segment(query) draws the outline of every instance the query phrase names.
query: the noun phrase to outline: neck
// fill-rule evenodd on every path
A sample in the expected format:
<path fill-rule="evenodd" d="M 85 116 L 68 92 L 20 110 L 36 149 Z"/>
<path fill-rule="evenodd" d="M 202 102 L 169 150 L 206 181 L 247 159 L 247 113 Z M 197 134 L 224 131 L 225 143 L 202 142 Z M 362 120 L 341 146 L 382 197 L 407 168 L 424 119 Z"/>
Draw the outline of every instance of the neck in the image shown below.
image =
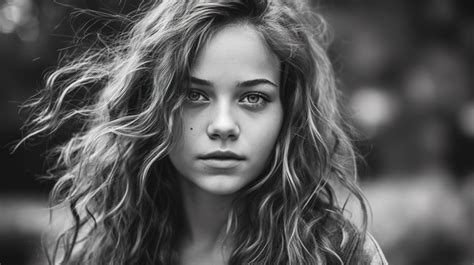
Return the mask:
<path fill-rule="evenodd" d="M 224 243 L 225 229 L 228 216 L 234 196 L 232 195 L 222 195 L 212 194 L 203 190 L 194 184 L 181 177 L 180 183 L 182 194 L 183 210 L 186 228 L 183 240 L 185 244 L 197 245 L 204 250 L 212 250 L 222 247 Z"/>

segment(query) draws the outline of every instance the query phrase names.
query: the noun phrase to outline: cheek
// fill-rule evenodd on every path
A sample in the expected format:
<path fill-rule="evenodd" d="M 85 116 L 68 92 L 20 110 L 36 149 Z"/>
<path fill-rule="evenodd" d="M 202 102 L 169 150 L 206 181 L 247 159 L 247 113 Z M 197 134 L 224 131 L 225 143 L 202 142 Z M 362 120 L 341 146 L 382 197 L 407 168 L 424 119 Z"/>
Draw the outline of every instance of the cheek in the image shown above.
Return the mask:
<path fill-rule="evenodd" d="M 259 156 L 259 160 L 263 160 L 265 161 L 270 154 L 274 147 L 281 128 L 282 123 L 282 119 L 278 112 L 276 112 L 276 115 L 263 120 L 253 125 L 251 136 L 251 147 L 255 154 Z"/>
<path fill-rule="evenodd" d="M 181 136 L 177 145 L 177 149 L 178 148 L 182 150 L 188 150 L 194 146 L 198 137 L 198 134 L 201 129 L 202 131 L 201 124 L 198 119 L 191 117 L 188 116 L 190 115 L 186 115 L 183 119 L 182 124 L 182 131 Z"/>
<path fill-rule="evenodd" d="M 174 164 L 185 164 L 189 158 L 190 154 L 192 154 L 193 144 L 196 140 L 197 136 L 196 137 L 197 128 L 196 124 L 193 124 L 189 119 L 183 118 L 182 129 L 181 135 L 173 149 L 170 152 L 170 158 Z"/>

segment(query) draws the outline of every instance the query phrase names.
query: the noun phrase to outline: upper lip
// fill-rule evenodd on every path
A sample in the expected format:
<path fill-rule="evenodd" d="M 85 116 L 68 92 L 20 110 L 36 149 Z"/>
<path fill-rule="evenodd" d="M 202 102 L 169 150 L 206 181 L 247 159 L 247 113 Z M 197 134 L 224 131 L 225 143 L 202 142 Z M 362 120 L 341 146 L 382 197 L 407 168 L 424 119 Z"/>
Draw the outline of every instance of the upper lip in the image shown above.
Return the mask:
<path fill-rule="evenodd" d="M 198 158 L 203 159 L 228 159 L 243 160 L 246 158 L 230 151 L 216 151 L 214 152 L 208 153 L 203 155 Z"/>

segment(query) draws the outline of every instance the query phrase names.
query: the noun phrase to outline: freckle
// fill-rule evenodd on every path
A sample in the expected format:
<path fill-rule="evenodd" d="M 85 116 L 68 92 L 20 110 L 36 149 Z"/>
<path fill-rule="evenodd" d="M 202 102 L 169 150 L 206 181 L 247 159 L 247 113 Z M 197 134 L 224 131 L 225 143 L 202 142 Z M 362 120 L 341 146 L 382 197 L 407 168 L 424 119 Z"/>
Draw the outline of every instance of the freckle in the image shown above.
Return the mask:
<path fill-rule="evenodd" d="M 190 129 L 191 130 L 193 130 L 192 126 Z"/>

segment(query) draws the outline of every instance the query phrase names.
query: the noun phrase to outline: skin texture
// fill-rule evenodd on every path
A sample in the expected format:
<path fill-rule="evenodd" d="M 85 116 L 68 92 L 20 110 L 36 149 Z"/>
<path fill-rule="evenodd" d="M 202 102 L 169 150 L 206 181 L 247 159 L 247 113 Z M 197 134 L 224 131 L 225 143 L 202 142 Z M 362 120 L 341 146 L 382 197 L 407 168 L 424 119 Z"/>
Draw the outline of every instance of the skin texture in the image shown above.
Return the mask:
<path fill-rule="evenodd" d="M 226 195 L 234 193 L 254 179 L 261 173 L 274 146 L 281 127 L 283 116 L 279 90 L 280 63 L 275 54 L 269 49 L 260 35 L 250 25 L 230 25 L 219 31 L 198 55 L 196 63 L 191 70 L 191 79 L 207 80 L 207 85 L 201 81 L 195 82 L 191 81 L 191 89 L 183 113 L 184 133 L 176 148 L 171 151 L 170 158 L 174 166 L 185 179 L 204 191 L 215 194 Z M 198 158 L 202 155 L 219 150 L 233 152 L 245 158 L 235 163 L 206 161 Z M 261 80 L 249 85 L 249 80 Z"/>
<path fill-rule="evenodd" d="M 180 264 L 226 264 L 232 248 L 232 238 L 224 239 L 223 232 L 232 200 L 236 192 L 261 174 L 272 152 L 282 125 L 283 113 L 279 90 L 280 63 L 277 57 L 267 46 L 264 40 L 251 25 L 229 25 L 220 30 L 203 48 L 199 53 L 195 64 L 191 70 L 190 92 L 183 110 L 183 132 L 182 137 L 176 146 L 170 153 L 170 160 L 178 172 L 183 198 L 183 208 L 187 226 L 183 228 L 185 232 L 180 247 Z M 242 160 L 202 160 L 200 156 L 216 151 L 230 151 L 242 157 Z"/>

